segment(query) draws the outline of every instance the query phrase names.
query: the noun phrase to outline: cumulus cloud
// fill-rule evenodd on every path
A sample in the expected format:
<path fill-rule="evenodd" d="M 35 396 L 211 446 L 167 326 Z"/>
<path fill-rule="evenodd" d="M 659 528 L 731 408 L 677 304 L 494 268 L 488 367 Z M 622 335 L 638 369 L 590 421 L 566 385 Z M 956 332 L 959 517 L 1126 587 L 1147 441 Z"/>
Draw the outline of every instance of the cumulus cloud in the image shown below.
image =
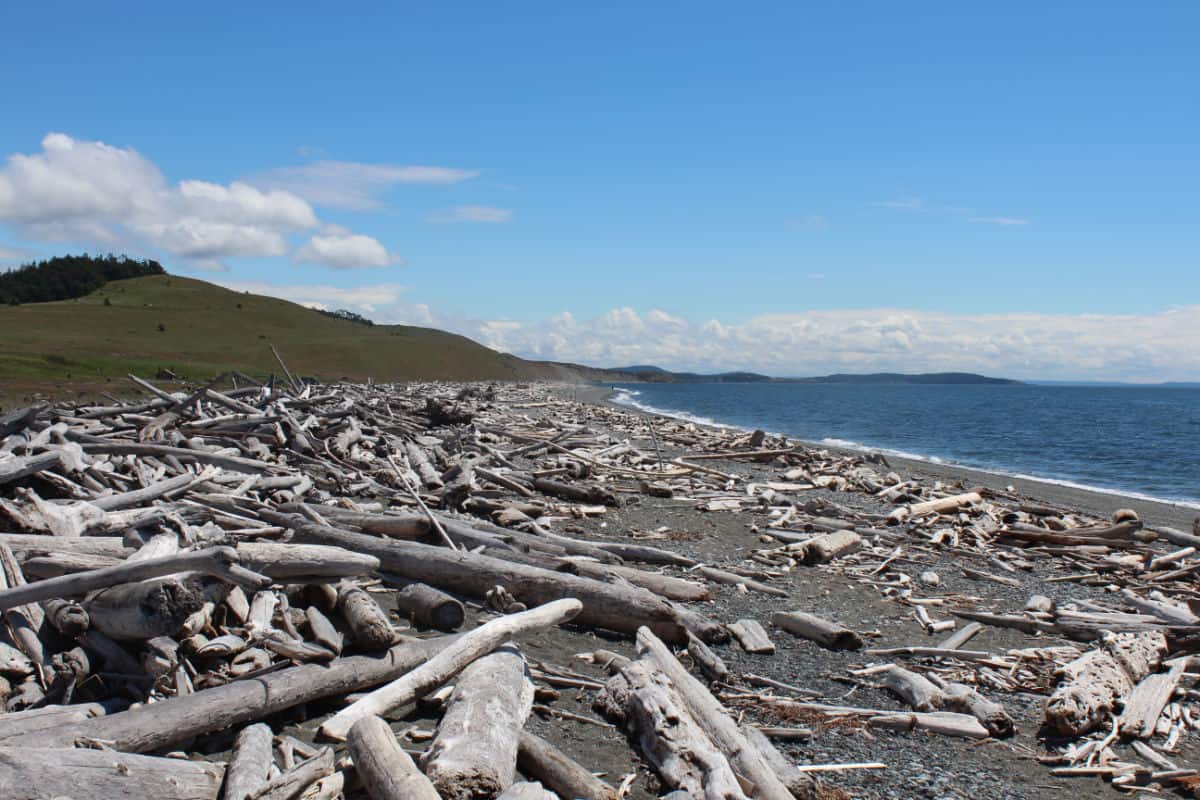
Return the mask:
<path fill-rule="evenodd" d="M 486 223 L 501 223 L 509 221 L 512 217 L 512 210 L 488 206 L 470 205 L 465 205 L 442 211 L 436 212 L 430 216 L 431 221 L 445 223 L 467 222 Z"/>
<path fill-rule="evenodd" d="M 322 160 L 306 165 L 278 168 L 264 172 L 250 178 L 250 182 L 261 187 L 287 191 L 317 205 L 355 210 L 371 210 L 379 207 L 381 195 L 394 186 L 404 184 L 451 184 L 468 180 L 479 175 L 477 171 L 450 167 L 376 164 L 328 160 Z"/>
<path fill-rule="evenodd" d="M 842 310 L 763 315 L 735 324 L 718 320 L 690 321 L 654 309 L 642 315 L 629 308 L 614 309 L 587 321 L 561 314 L 541 322 L 517 324 L 466 324 L 460 331 L 492 347 L 525 356 L 606 366 L 652 362 L 669 368 L 705 371 L 752 370 L 780 376 L 799 376 L 844 371 L 964 371 L 1036 379 L 1195 380 L 1200 371 L 1200 305 L 1144 315 L 995 314 L 963 315 L 898 309 Z"/>
<path fill-rule="evenodd" d="M 115 147 L 98 141 L 77 140 L 61 132 L 44 136 L 41 153 L 12 155 L 0 169 L 0 221 L 12 224 L 30 239 L 152 247 L 186 260 L 199 269 L 223 269 L 222 259 L 234 257 L 281 257 L 293 251 L 291 238 L 322 226 L 310 203 L 291 191 L 239 182 L 224 184 L 188 179 L 172 185 L 155 164 L 132 148 Z M 380 251 L 393 260 L 376 240 L 345 234 L 323 247 L 313 244 L 320 234 L 304 247 L 306 261 L 329 251 L 334 267 L 378 265 Z"/>
<path fill-rule="evenodd" d="M 367 267 L 382 267 L 399 262 L 399 258 L 389 252 L 378 240 L 364 235 L 336 232 L 323 235 L 314 236 L 296 252 L 295 261 L 302 262 L 324 264 L 340 269 L 347 269 Z"/>
<path fill-rule="evenodd" d="M 258 281 L 218 281 L 218 284 L 235 291 L 271 296 L 315 308 L 344 308 L 366 314 L 372 314 L 381 309 L 395 306 L 405 289 L 400 284 L 388 283 L 355 287 L 340 287 L 329 285 L 281 285 Z"/>

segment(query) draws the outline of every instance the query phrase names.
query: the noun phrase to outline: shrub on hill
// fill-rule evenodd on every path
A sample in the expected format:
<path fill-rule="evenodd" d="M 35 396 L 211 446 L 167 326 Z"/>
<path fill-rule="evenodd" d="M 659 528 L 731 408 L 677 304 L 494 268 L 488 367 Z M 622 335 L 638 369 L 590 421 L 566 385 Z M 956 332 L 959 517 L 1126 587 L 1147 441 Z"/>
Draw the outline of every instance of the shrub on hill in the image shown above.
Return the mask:
<path fill-rule="evenodd" d="M 76 256 L 62 256 L 27 264 L 7 272 L 0 273 L 0 303 L 14 305 L 72 299 L 84 296 L 100 288 L 110 281 L 147 276 L 167 274 L 161 264 L 152 260 L 137 260 L 111 254 L 102 257 L 84 254 Z"/>

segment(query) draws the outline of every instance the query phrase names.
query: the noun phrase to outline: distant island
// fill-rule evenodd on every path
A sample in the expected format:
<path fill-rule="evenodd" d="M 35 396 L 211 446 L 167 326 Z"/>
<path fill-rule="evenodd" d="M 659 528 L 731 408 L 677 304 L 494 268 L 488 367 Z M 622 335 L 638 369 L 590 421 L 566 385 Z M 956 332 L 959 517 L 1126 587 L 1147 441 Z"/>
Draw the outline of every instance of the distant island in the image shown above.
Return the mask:
<path fill-rule="evenodd" d="M 897 385 L 1023 385 L 1022 381 L 962 372 L 950 372 L 907 374 L 900 373 L 838 374 L 809 377 L 775 377 L 749 372 L 730 372 L 711 374 L 704 374 L 688 372 L 672 372 L 656 366 L 639 365 L 605 370 L 627 382 L 668 383 L 758 383 L 820 384 Z"/>

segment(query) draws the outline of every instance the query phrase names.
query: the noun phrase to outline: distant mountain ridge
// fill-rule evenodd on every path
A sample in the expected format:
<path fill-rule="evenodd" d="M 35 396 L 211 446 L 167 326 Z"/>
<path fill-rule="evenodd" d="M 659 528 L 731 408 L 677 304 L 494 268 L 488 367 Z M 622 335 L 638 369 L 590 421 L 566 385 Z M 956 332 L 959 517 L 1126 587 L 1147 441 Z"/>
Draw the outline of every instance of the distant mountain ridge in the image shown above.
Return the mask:
<path fill-rule="evenodd" d="M 681 383 L 712 382 L 717 383 L 787 383 L 879 385 L 883 384 L 904 385 L 1023 385 L 1022 381 L 963 372 L 948 372 L 912 374 L 894 373 L 849 374 L 843 373 L 811 377 L 790 377 L 780 378 L 749 372 L 732 372 L 709 374 L 686 372 L 672 372 L 656 366 L 631 366 L 605 370 L 616 376 L 632 376 L 634 382 Z"/>

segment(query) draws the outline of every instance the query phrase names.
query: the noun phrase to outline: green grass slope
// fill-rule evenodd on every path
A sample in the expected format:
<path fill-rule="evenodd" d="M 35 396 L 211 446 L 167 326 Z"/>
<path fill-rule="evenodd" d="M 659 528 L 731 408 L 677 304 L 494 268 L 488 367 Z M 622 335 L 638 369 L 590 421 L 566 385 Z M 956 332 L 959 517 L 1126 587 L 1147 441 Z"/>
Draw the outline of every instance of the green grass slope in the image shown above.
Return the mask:
<path fill-rule="evenodd" d="M 82 299 L 0 307 L 0 405 L 13 405 L 16 395 L 42 391 L 60 396 L 72 390 L 90 394 L 123 383 L 126 372 L 151 377 L 163 367 L 186 379 L 202 380 L 233 368 L 257 376 L 279 371 L 268 345 L 274 344 L 295 374 L 337 379 L 388 381 L 414 379 L 465 380 L 578 379 L 582 376 L 570 366 L 530 362 L 489 349 L 462 336 L 426 328 L 392 325 L 368 326 L 334 318 L 284 300 L 236 292 L 201 281 L 166 275 L 114 281 Z"/>

